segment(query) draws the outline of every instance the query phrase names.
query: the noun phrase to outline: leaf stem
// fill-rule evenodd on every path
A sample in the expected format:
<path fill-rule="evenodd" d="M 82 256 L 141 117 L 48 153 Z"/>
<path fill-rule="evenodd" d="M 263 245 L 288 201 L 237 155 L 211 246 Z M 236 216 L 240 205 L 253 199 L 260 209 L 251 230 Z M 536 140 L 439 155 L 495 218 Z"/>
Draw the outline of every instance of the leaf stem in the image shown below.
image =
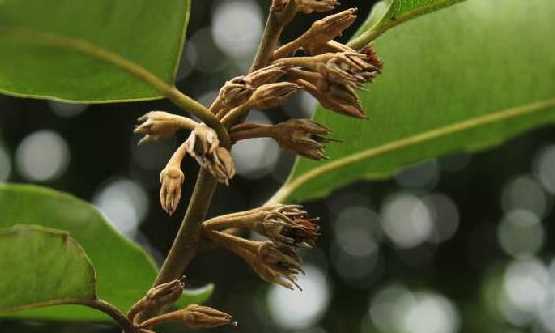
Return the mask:
<path fill-rule="evenodd" d="M 139 328 L 133 325 L 128 319 L 126 315 L 113 305 L 103 300 L 99 299 L 84 301 L 76 301 L 74 304 L 84 305 L 89 307 L 100 311 L 105 313 L 115 320 L 125 333 L 138 333 L 140 332 Z"/>

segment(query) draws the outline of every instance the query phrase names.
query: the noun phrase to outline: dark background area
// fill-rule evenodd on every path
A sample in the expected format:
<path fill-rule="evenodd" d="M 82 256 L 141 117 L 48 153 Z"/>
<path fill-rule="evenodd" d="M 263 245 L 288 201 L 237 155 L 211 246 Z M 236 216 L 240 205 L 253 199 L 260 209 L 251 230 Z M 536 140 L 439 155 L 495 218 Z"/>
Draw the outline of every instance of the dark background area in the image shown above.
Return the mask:
<path fill-rule="evenodd" d="M 193 288 L 213 281 L 218 288 L 209 303 L 234 315 L 240 327 L 217 329 L 223 332 L 394 332 L 405 333 L 494 332 L 555 332 L 555 267 L 552 263 L 553 249 L 552 207 L 555 190 L 555 134 L 552 127 L 544 127 L 521 136 L 486 152 L 469 155 L 460 153 L 416 165 L 387 181 L 361 181 L 336 191 L 327 198 L 306 203 L 307 211 L 322 218 L 322 236 L 316 249 L 303 251 L 307 274 L 299 281 L 305 292 L 290 292 L 263 282 L 239 259 L 221 250 L 196 257 L 187 274 Z M 171 244 L 193 187 L 197 166 L 189 161 L 182 166 L 187 177 L 180 206 L 173 218 L 164 214 L 158 203 L 159 173 L 175 148 L 185 137 L 137 147 L 138 137 L 132 134 L 136 119 L 152 109 L 181 113 L 168 101 L 83 106 L 0 96 L 0 181 L 40 184 L 71 193 L 98 206 L 122 232 L 142 245 L 160 262 Z M 244 0 L 194 1 L 186 46 L 177 84 L 182 91 L 208 105 L 224 81 L 246 70 L 255 46 L 253 42 L 265 19 L 268 2 Z M 239 173 L 228 188 L 219 187 L 210 215 L 243 210 L 262 204 L 282 184 L 295 158 L 269 141 L 256 140 L 235 148 Z M 0 323 L 0 332 L 119 332 L 116 327 L 107 325 L 22 322 L 2 319 Z M 252 114 L 253 119 L 274 123 L 293 117 L 307 117 L 313 109 L 314 102 L 307 95 L 299 95 L 282 109 Z M 295 20 L 284 36 L 287 41 L 305 30 L 318 15 L 302 15 Z M 342 9 L 357 5 L 360 11 L 357 27 L 370 11 L 372 1 L 343 1 Z M 342 37 L 346 40 L 355 31 L 354 27 Z M 167 331 L 181 331 L 176 327 L 168 327 Z"/>

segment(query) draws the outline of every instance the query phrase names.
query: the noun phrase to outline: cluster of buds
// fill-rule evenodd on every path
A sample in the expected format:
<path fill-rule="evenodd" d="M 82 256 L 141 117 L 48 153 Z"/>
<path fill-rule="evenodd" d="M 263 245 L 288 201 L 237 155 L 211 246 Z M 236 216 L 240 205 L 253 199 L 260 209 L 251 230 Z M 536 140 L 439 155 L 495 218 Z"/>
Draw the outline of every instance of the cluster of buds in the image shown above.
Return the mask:
<path fill-rule="evenodd" d="M 319 234 L 318 218 L 312 218 L 299 205 L 284 205 L 278 204 L 262 207 L 247 211 L 220 216 L 204 222 L 203 227 L 206 236 L 237 254 L 247 262 L 260 277 L 269 282 L 276 283 L 288 288 L 299 287 L 296 283 L 296 276 L 301 271 L 301 261 L 296 252 L 297 247 L 313 247 Z M 225 230 L 230 228 L 237 228 L 254 230 L 269 239 L 266 241 L 251 241 L 226 233 Z"/>

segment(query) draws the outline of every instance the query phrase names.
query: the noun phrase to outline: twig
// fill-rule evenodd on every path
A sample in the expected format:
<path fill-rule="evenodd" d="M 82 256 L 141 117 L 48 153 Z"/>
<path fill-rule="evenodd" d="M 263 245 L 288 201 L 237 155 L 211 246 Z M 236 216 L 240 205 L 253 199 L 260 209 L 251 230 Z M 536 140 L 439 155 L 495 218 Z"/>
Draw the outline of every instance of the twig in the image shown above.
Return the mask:
<path fill-rule="evenodd" d="M 270 63 L 273 56 L 273 52 L 277 47 L 279 43 L 279 39 L 285 26 L 293 19 L 297 11 L 296 1 L 289 1 L 285 8 L 279 8 L 275 3 L 280 1 L 274 0 L 266 24 L 258 50 L 250 70 L 250 72 L 261 68 Z"/>

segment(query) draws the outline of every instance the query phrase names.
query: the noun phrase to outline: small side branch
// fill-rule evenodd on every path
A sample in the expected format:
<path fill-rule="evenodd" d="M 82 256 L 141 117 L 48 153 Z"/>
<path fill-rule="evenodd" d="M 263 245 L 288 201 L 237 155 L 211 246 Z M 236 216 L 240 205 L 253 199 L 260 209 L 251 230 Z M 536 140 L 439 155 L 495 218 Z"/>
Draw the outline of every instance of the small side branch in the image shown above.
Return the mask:
<path fill-rule="evenodd" d="M 115 320 L 125 333 L 140 333 L 141 329 L 133 325 L 128 319 L 126 315 L 113 305 L 105 301 L 100 299 L 95 299 L 97 300 L 75 302 L 74 304 L 84 305 L 89 307 L 103 312 L 108 315 Z"/>

